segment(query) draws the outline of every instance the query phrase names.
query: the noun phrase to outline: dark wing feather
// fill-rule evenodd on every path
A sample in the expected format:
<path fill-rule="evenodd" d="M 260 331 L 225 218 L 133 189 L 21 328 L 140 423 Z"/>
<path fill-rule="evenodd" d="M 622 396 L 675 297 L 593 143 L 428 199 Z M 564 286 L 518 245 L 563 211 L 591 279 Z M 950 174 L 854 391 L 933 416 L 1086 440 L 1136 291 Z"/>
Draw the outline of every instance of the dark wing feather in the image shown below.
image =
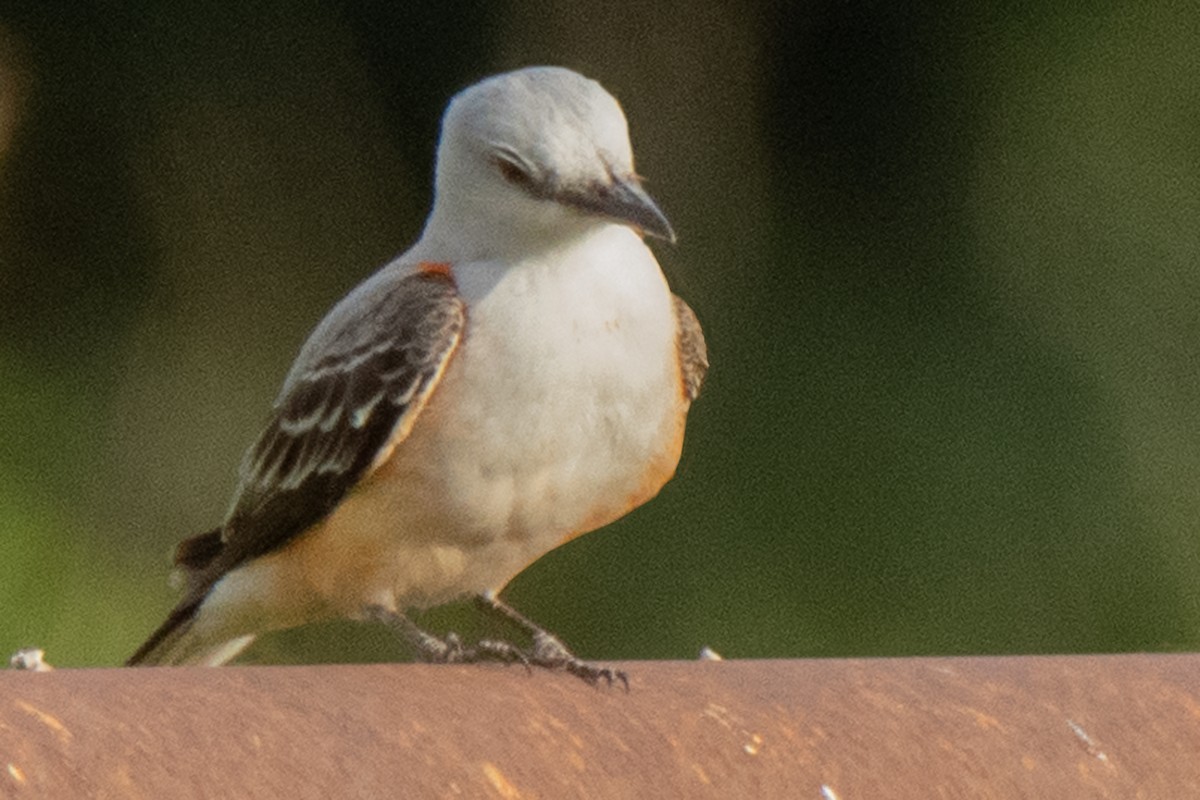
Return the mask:
<path fill-rule="evenodd" d="M 264 433 L 246 455 L 238 497 L 222 531 L 219 552 L 198 548 L 212 557 L 198 572 L 193 559 L 189 585 L 204 592 L 217 578 L 247 560 L 275 550 L 325 517 L 360 479 L 398 427 L 420 412 L 459 340 L 466 317 L 450 275 L 430 271 L 403 278 L 354 319 L 354 323 L 332 333 L 323 355 L 290 380 Z"/>
<path fill-rule="evenodd" d="M 689 401 L 694 401 L 699 395 L 709 367 L 706 344 L 699 321 L 692 309 L 678 295 L 672 295 L 677 324 L 678 335 L 677 344 L 685 393 Z"/>
<path fill-rule="evenodd" d="M 186 540 L 177 547 L 176 560 L 186 581 L 185 594 L 173 611 L 127 661 L 128 665 L 171 662 L 171 649 L 185 637 L 209 590 L 221 576 L 248 560 L 279 548 L 326 516 L 367 471 L 398 429 L 409 427 L 436 386 L 461 337 L 466 315 L 452 279 L 445 271 L 429 271 L 402 278 L 383 290 L 369 281 L 330 315 L 302 352 L 263 434 L 247 454 L 242 469 L 242 483 L 233 508 L 223 527 Z"/>

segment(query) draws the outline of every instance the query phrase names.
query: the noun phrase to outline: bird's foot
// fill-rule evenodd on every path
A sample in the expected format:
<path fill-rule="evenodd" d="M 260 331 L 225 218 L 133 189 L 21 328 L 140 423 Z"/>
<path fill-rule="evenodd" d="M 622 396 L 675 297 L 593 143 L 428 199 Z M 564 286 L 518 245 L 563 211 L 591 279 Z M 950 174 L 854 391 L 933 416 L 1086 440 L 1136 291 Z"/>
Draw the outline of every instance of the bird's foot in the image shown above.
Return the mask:
<path fill-rule="evenodd" d="M 477 603 L 485 610 L 512 622 L 531 636 L 533 647 L 527 649 L 503 640 L 485 639 L 471 645 L 465 644 L 457 634 L 452 633 L 439 637 L 422 629 L 404 615 L 382 606 L 370 606 L 364 613 L 368 619 L 384 623 L 402 635 L 425 661 L 433 663 L 447 663 L 460 664 L 490 662 L 509 664 L 518 663 L 529 669 L 534 667 L 567 672 L 596 687 L 603 680 L 609 687 L 619 682 L 627 692 L 630 684 L 624 671 L 591 664 L 575 656 L 560 639 L 541 628 L 493 596 L 481 595 Z"/>
<path fill-rule="evenodd" d="M 623 671 L 604 666 L 595 665 L 582 660 L 573 653 L 555 636 L 543 630 L 533 634 L 533 647 L 528 656 L 528 663 L 533 666 L 554 670 L 562 670 L 582 679 L 590 685 L 596 686 L 603 680 L 610 688 L 615 682 L 621 684 L 627 693 L 629 689 L 628 675 Z"/>
<path fill-rule="evenodd" d="M 434 663 L 468 664 L 493 661 L 506 664 L 519 663 L 529 669 L 530 661 L 528 657 L 520 648 L 506 641 L 485 639 L 471 645 L 464 644 L 459 636 L 453 632 L 440 639 L 432 634 L 422 631 L 424 637 L 432 646 L 421 651 L 425 660 Z"/>
<path fill-rule="evenodd" d="M 624 671 L 588 663 L 577 657 L 561 640 L 521 614 L 491 593 L 477 595 L 476 604 L 484 612 L 514 624 L 532 638 L 533 647 L 526 655 L 526 664 L 551 670 L 562 670 L 582 679 L 594 687 L 603 681 L 609 686 L 619 682 L 628 693 L 629 687 L 628 676 Z"/>
<path fill-rule="evenodd" d="M 373 606 L 366 609 L 365 615 L 368 619 L 384 623 L 404 637 L 424 661 L 432 663 L 446 663 L 461 664 L 491 661 L 509 664 L 517 662 L 529 668 L 530 660 L 520 648 L 507 642 L 492 640 L 483 640 L 473 645 L 465 645 L 457 634 L 450 633 L 443 637 L 439 637 L 422 629 L 405 616 L 382 606 Z"/>

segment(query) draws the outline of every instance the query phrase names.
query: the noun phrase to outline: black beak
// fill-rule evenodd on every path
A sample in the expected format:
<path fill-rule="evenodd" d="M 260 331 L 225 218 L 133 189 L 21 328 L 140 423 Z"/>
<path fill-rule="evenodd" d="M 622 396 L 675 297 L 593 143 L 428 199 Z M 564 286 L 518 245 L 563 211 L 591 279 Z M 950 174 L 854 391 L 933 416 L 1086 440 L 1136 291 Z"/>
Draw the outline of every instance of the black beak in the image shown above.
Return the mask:
<path fill-rule="evenodd" d="M 636 179 L 614 177 L 610 184 L 591 184 L 581 188 L 565 188 L 556 195 L 559 201 L 588 213 L 599 215 L 638 229 L 645 235 L 656 237 L 674 244 L 677 236 L 665 215 Z"/>

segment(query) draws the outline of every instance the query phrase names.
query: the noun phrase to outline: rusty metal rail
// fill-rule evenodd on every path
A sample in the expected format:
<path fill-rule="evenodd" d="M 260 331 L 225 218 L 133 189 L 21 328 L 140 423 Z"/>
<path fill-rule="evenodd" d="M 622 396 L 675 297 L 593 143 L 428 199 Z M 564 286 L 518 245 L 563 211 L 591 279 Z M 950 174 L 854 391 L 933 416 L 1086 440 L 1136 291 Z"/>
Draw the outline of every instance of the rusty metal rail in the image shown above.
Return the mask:
<path fill-rule="evenodd" d="M 1200 655 L 1104 656 L 654 663 L 628 663 L 633 691 L 594 689 L 571 677 L 516 668 L 400 665 L 0 672 L 0 797 L 5 798 L 517 798 L 839 798 L 1200 797 Z"/>

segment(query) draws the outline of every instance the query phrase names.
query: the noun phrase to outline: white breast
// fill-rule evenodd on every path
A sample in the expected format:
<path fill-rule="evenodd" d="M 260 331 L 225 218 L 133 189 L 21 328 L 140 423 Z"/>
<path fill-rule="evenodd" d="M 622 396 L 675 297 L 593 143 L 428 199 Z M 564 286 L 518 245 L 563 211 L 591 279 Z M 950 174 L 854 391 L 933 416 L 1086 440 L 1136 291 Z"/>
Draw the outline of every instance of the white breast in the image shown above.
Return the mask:
<path fill-rule="evenodd" d="M 468 310 L 465 334 L 430 401 L 392 457 L 358 486 L 328 519 L 287 547 L 288 558 L 264 557 L 255 562 L 256 583 L 307 588 L 304 618 L 312 618 L 314 604 L 334 613 L 353 614 L 369 603 L 403 607 L 437 604 L 468 593 L 500 588 L 521 569 L 571 536 L 597 528 L 651 497 L 673 472 L 678 459 L 684 411 L 676 354 L 676 328 L 669 290 L 655 260 L 638 236 L 624 227 L 607 226 L 570 248 L 506 265 L 483 262 L 451 266 Z M 271 610 L 267 616 L 287 622 L 291 607 Z"/>
<path fill-rule="evenodd" d="M 579 526 L 599 502 L 611 495 L 627 496 L 641 479 L 678 407 L 675 326 L 669 291 L 657 263 L 640 239 L 625 227 L 607 227 L 572 250 L 501 269 L 491 264 L 469 264 L 454 272 L 469 309 L 466 338 L 445 379 L 453 403 L 433 455 L 446 479 L 453 510 L 464 530 L 530 540 L 547 550 Z"/>

